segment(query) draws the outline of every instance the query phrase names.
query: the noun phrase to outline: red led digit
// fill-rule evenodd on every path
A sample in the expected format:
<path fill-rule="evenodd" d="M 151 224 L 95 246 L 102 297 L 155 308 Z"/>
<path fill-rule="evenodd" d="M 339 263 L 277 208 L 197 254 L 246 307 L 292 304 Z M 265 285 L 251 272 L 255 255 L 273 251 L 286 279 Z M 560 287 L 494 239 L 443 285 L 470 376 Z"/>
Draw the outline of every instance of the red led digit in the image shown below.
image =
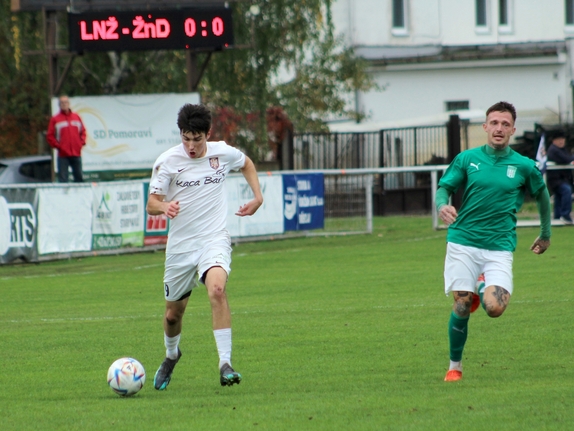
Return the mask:
<path fill-rule="evenodd" d="M 212 33 L 216 36 L 221 36 L 224 32 L 224 25 L 223 20 L 219 17 L 215 17 L 212 21 Z"/>
<path fill-rule="evenodd" d="M 185 33 L 188 37 L 192 37 L 195 36 L 197 30 L 195 20 L 191 18 L 187 18 L 184 23 L 184 29 Z"/>

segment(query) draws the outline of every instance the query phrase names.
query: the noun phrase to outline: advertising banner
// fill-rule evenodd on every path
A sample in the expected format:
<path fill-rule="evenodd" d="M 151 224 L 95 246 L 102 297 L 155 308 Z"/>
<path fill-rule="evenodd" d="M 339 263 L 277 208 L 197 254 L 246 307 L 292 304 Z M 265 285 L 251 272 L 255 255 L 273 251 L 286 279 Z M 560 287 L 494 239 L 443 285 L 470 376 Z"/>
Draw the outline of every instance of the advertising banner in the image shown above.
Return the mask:
<path fill-rule="evenodd" d="M 92 184 L 93 198 L 93 205 L 92 250 L 115 248 L 130 246 L 143 246 L 144 240 L 144 203 L 142 182 L 112 183 L 96 183 Z"/>
<path fill-rule="evenodd" d="M 85 179 L 105 180 L 149 177 L 154 162 L 160 154 L 171 147 L 180 143 L 179 130 L 176 123 L 178 110 L 186 103 L 198 104 L 200 100 L 198 93 L 98 96 L 69 97 L 71 109 L 81 117 L 87 131 L 87 141 L 82 153 L 83 170 Z M 58 98 L 52 98 L 52 114 L 59 113 Z"/>
<path fill-rule="evenodd" d="M 283 233 L 282 188 L 282 175 L 270 176 L 259 175 L 259 180 L 264 200 L 263 204 L 254 215 L 243 217 L 236 216 L 235 213 L 244 204 L 254 198 L 251 189 L 242 175 L 228 177 L 225 182 L 227 192 L 228 204 L 227 229 L 232 237 L 268 235 L 279 234 Z"/>
<path fill-rule="evenodd" d="M 57 186 L 38 189 L 39 202 L 38 215 L 38 252 L 41 256 L 45 254 L 83 251 L 90 251 L 92 241 L 92 207 L 93 195 L 91 185 L 83 183 L 82 185 L 66 186 Z"/>
<path fill-rule="evenodd" d="M 144 198 L 144 212 L 145 222 L 144 241 L 144 245 L 166 244 L 169 226 L 169 220 L 166 215 L 150 216 L 145 210 L 149 194 L 149 182 L 143 182 Z"/>
<path fill-rule="evenodd" d="M 283 175 L 284 222 L 285 231 L 302 230 L 320 229 L 324 228 L 324 181 L 323 174 L 318 173 L 316 174 L 296 174 L 298 175 L 286 174 Z"/>
<path fill-rule="evenodd" d="M 38 201 L 37 189 L 13 188 L 6 189 L 0 189 L 0 263 L 7 263 L 20 258 L 26 261 L 38 261 L 37 243 L 38 221 L 37 215 Z"/>

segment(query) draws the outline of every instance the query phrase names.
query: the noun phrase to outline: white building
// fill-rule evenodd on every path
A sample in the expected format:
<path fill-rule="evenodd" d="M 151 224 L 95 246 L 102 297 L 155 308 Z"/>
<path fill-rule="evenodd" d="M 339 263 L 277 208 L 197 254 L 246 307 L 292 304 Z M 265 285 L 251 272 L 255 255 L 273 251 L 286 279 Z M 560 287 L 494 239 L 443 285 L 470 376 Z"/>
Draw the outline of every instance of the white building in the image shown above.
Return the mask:
<path fill-rule="evenodd" d="M 534 123 L 553 124 L 572 121 L 574 114 L 573 102 L 574 30 L 574 0 L 335 0 L 332 9 L 336 32 L 344 37 L 347 44 L 354 47 L 358 55 L 368 60 L 370 72 L 381 90 L 355 94 L 355 105 L 369 116 L 367 122 L 390 126 L 416 122 L 425 118 L 441 118 L 455 110 L 484 113 L 489 106 L 501 100 L 512 102 L 518 110 L 517 137 L 525 130 L 533 130 Z M 331 124 L 332 131 L 343 130 L 343 124 Z"/>

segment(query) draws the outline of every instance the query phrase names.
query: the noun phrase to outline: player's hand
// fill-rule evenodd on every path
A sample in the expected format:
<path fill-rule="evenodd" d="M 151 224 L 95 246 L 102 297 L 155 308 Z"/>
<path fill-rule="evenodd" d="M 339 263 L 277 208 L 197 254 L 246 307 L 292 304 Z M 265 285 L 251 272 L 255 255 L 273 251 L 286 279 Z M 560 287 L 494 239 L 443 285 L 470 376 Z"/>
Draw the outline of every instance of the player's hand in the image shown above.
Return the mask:
<path fill-rule="evenodd" d="M 241 206 L 237 212 L 234 214 L 241 217 L 246 216 L 250 216 L 254 214 L 259 208 L 262 205 L 263 201 L 258 199 L 254 199 Z"/>
<path fill-rule="evenodd" d="M 458 215 L 456 210 L 453 206 L 449 205 L 445 205 L 443 206 L 442 206 L 439 212 L 439 216 L 442 221 L 447 225 L 449 225 L 456 221 L 457 215 Z"/>
<path fill-rule="evenodd" d="M 171 202 L 166 202 L 167 206 L 166 210 L 165 208 L 165 213 L 168 218 L 172 219 L 178 215 L 180 210 L 180 208 L 179 201 L 169 201 Z"/>
<path fill-rule="evenodd" d="M 536 254 L 542 254 L 549 248 L 550 244 L 550 240 L 543 240 L 538 237 L 534 242 L 530 248 L 531 252 L 532 251 Z"/>

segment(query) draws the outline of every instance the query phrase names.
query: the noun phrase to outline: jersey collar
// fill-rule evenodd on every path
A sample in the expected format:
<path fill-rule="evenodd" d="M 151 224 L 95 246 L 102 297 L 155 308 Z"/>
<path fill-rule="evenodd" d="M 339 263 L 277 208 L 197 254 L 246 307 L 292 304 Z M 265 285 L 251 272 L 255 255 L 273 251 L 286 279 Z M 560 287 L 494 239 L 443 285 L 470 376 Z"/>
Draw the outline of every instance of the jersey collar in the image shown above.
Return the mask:
<path fill-rule="evenodd" d="M 508 146 L 506 147 L 502 150 L 496 150 L 487 144 L 483 147 L 485 148 L 485 153 L 490 156 L 500 157 L 507 156 L 510 152 L 510 147 Z"/>

